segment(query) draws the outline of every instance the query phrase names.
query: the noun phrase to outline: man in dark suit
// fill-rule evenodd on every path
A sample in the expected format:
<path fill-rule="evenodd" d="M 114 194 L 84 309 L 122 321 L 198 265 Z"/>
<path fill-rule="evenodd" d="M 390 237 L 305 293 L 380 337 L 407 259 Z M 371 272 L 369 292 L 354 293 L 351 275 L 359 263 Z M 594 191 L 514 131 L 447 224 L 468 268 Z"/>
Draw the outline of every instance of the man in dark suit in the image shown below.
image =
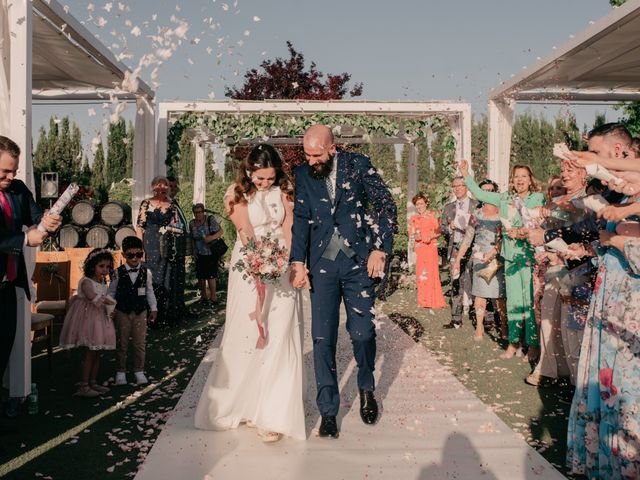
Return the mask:
<path fill-rule="evenodd" d="M 310 283 L 311 288 L 312 332 L 318 408 L 322 417 L 319 433 L 321 437 L 338 437 L 336 418 L 340 404 L 336 367 L 336 347 L 338 332 L 340 302 L 345 302 L 348 328 L 358 369 L 357 383 L 360 390 L 360 414 L 364 424 L 375 424 L 379 411 L 374 395 L 374 372 L 376 349 L 373 310 L 375 299 L 374 278 L 382 276 L 385 266 L 385 258 L 392 253 L 393 234 L 397 231 L 397 210 L 392 195 L 367 157 L 363 155 L 337 150 L 331 130 L 326 126 L 314 125 L 305 134 L 303 145 L 307 163 L 295 169 L 295 200 L 290 261 L 291 265 L 291 283 L 296 289 Z"/>
<path fill-rule="evenodd" d="M 445 205 L 440 223 L 441 232 L 447 243 L 447 259 L 451 268 L 468 225 L 469 219 L 477 207 L 477 201 L 468 197 L 467 190 L 462 177 L 455 177 L 452 183 L 452 190 L 456 200 Z M 449 293 L 452 317 L 451 321 L 442 327 L 447 328 L 459 328 L 462 324 L 462 317 L 465 308 L 469 308 L 470 305 L 464 305 L 464 295 L 467 294 L 469 304 L 471 300 L 471 274 L 468 259 L 472 249 L 468 249 L 467 254 L 460 264 L 459 277 L 454 279 L 453 272 L 450 268 L 450 279 L 451 285 Z"/>
<path fill-rule="evenodd" d="M 30 287 L 23 252 L 24 246 L 37 247 L 47 237 L 48 233 L 56 230 L 62 221 L 59 215 L 44 215 L 25 184 L 15 178 L 18 169 L 20 150 L 17 144 L 8 138 L 0 135 L 0 308 L 2 308 L 2 321 L 0 321 L 0 379 L 4 375 L 15 339 L 17 326 L 17 306 L 16 287 L 24 290 L 26 295 L 30 300 Z M 34 226 L 41 222 L 46 231 L 41 231 Z M 23 233 L 23 226 L 30 227 Z"/>

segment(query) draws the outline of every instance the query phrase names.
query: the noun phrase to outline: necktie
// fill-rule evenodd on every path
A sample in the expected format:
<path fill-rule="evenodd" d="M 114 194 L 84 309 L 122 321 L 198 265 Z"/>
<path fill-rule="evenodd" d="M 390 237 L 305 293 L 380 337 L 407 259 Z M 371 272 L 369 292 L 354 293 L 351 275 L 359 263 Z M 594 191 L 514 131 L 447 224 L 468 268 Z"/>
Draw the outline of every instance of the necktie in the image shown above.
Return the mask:
<path fill-rule="evenodd" d="M 327 190 L 331 201 L 333 204 L 335 192 L 334 194 L 334 188 L 332 180 L 330 175 L 328 176 L 325 179 Z"/>
<path fill-rule="evenodd" d="M 138 268 L 132 268 L 127 271 L 130 273 L 134 273 L 138 272 Z"/>
<path fill-rule="evenodd" d="M 5 220 L 5 224 L 10 233 L 13 229 L 12 224 L 12 212 L 10 204 L 4 192 L 0 191 L 0 204 L 4 212 Z M 17 260 L 15 255 L 9 254 L 8 253 L 8 257 L 6 271 L 6 276 L 8 281 L 12 281 L 16 279 L 17 275 Z"/>

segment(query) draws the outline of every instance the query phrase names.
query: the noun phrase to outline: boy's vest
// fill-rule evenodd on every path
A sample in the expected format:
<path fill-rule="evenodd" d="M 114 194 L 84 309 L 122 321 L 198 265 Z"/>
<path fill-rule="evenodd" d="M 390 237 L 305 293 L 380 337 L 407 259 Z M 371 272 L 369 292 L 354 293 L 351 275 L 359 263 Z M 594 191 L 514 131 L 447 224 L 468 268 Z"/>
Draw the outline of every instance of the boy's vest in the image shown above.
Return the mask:
<path fill-rule="evenodd" d="M 116 290 L 116 299 L 117 304 L 116 309 L 121 312 L 127 314 L 133 312 L 137 315 L 149 309 L 146 293 L 147 275 L 147 268 L 142 265 L 139 266 L 138 273 L 135 283 L 132 283 L 131 279 L 125 265 L 121 265 L 117 270 L 118 274 L 118 284 Z M 139 295 L 140 289 L 144 290 L 144 295 Z"/>

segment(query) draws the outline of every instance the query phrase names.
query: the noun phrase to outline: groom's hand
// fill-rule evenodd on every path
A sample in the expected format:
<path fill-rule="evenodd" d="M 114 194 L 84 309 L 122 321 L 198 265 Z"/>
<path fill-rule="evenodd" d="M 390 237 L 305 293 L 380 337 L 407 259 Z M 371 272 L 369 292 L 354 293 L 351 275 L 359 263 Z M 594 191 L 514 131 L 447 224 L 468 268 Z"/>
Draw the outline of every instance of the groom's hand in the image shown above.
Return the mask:
<path fill-rule="evenodd" d="M 378 250 L 373 250 L 370 254 L 368 260 L 367 266 L 368 272 L 368 276 L 372 278 L 383 277 L 384 273 L 385 261 L 386 256 L 385 252 Z"/>
<path fill-rule="evenodd" d="M 308 287 L 309 283 L 306 266 L 303 263 L 297 262 L 291 265 L 290 276 L 290 282 L 291 286 L 297 289 Z"/>

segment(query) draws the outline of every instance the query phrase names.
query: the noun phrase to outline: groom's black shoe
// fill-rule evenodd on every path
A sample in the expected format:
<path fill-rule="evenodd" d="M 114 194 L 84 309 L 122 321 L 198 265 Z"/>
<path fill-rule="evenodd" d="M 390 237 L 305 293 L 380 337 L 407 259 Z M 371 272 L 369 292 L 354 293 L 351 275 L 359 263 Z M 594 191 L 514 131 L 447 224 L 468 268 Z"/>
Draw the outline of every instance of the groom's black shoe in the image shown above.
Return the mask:
<path fill-rule="evenodd" d="M 376 423 L 378 416 L 378 407 L 373 391 L 369 391 L 360 389 L 360 414 L 362 421 L 366 424 L 372 425 Z"/>
<path fill-rule="evenodd" d="M 339 437 L 339 433 L 337 425 L 336 416 L 323 416 L 321 422 L 319 429 L 319 437 L 328 437 L 337 438 Z"/>

